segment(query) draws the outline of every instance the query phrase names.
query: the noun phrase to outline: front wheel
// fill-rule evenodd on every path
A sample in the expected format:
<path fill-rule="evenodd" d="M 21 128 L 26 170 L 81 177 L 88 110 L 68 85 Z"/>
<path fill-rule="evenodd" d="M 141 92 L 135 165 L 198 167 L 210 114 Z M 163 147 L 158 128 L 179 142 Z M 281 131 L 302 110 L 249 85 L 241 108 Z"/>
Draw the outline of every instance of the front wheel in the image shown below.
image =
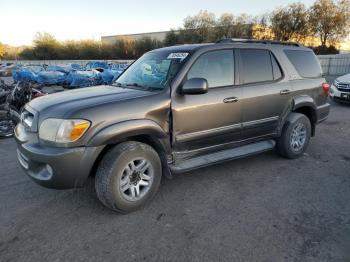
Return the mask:
<path fill-rule="evenodd" d="M 162 171 L 160 158 L 155 150 L 149 145 L 133 141 L 128 141 L 117 145 L 108 152 L 103 158 L 97 170 L 95 181 L 95 185 L 97 196 L 104 205 L 116 211 L 123 213 L 127 213 L 133 211 L 142 207 L 154 196 L 158 189 L 161 179 Z"/>
<path fill-rule="evenodd" d="M 12 137 L 14 134 L 14 130 L 15 126 L 19 123 L 20 119 L 20 118 L 19 114 L 15 111 L 11 109 L 10 111 L 4 110 L 0 110 L 0 138 Z"/>
<path fill-rule="evenodd" d="M 291 113 L 288 118 L 283 128 L 281 136 L 277 140 L 277 152 L 284 157 L 293 159 L 302 156 L 306 150 L 311 136 L 311 124 L 309 118 L 302 114 L 298 113 Z"/>

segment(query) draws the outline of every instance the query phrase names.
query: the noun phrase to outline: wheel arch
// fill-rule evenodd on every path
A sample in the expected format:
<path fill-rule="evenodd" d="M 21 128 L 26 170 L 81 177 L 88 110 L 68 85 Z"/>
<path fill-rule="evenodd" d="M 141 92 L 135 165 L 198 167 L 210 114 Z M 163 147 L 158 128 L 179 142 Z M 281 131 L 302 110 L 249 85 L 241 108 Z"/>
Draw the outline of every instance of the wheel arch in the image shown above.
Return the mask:
<path fill-rule="evenodd" d="M 171 149 L 169 137 L 168 135 L 158 124 L 151 120 L 132 120 L 112 125 L 102 130 L 98 133 L 88 142 L 88 146 L 93 146 L 104 145 L 103 149 L 97 158 L 90 173 L 90 177 L 94 175 L 101 160 L 108 151 L 116 145 L 126 141 L 136 141 L 147 144 L 155 149 L 161 160 L 164 175 L 171 177 L 170 171 L 168 167 L 168 163 L 171 157 Z"/>
<path fill-rule="evenodd" d="M 317 116 L 316 109 L 317 109 L 316 104 L 313 98 L 309 96 L 301 96 L 293 99 L 293 103 L 292 112 L 299 113 L 303 114 L 303 115 L 307 116 L 310 121 L 311 125 L 311 136 L 315 136 L 315 132 L 317 120 Z"/>

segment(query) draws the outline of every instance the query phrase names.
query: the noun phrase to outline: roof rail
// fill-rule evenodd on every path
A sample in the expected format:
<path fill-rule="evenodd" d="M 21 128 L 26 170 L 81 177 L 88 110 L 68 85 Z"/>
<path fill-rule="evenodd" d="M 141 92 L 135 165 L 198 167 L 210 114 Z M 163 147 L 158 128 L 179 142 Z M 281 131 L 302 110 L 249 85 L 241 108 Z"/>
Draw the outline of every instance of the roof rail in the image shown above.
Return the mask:
<path fill-rule="evenodd" d="M 294 42 L 275 41 L 273 40 L 262 40 L 248 39 L 230 38 L 225 38 L 220 40 L 219 40 L 215 43 L 248 43 L 267 44 L 272 44 L 279 45 L 294 46 L 301 47 L 302 45 L 298 43 Z"/>

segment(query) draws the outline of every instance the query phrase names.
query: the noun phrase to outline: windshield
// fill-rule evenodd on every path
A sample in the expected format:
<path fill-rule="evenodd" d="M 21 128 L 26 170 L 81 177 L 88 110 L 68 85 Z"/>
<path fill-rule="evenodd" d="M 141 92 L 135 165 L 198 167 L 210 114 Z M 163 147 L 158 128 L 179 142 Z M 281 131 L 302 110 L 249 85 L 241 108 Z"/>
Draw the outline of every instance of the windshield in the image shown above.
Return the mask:
<path fill-rule="evenodd" d="M 176 75 L 179 70 L 184 63 L 185 59 L 188 57 L 189 53 L 182 53 L 178 52 L 174 53 L 168 52 L 150 52 L 145 54 L 131 65 L 116 81 L 114 85 L 126 87 L 130 86 L 143 88 L 160 89 L 164 89 Z"/>

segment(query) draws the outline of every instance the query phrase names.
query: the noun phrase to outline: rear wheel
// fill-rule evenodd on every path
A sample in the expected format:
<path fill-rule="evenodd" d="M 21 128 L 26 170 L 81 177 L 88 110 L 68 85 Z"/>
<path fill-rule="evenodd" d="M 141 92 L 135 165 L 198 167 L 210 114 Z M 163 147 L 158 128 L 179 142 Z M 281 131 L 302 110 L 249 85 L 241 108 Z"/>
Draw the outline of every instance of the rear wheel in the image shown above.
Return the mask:
<path fill-rule="evenodd" d="M 298 113 L 291 113 L 288 118 L 283 128 L 281 136 L 277 140 L 277 152 L 283 156 L 291 159 L 300 157 L 306 151 L 311 135 L 311 124 L 309 119 L 305 115 Z"/>
<path fill-rule="evenodd" d="M 162 171 L 160 158 L 155 150 L 148 145 L 138 142 L 131 141 L 121 143 L 113 148 L 105 155 L 100 164 L 97 171 L 95 181 L 95 185 L 97 196 L 104 205 L 116 211 L 124 213 L 130 212 L 140 208 L 148 202 L 154 196 L 158 189 L 161 179 Z"/>

